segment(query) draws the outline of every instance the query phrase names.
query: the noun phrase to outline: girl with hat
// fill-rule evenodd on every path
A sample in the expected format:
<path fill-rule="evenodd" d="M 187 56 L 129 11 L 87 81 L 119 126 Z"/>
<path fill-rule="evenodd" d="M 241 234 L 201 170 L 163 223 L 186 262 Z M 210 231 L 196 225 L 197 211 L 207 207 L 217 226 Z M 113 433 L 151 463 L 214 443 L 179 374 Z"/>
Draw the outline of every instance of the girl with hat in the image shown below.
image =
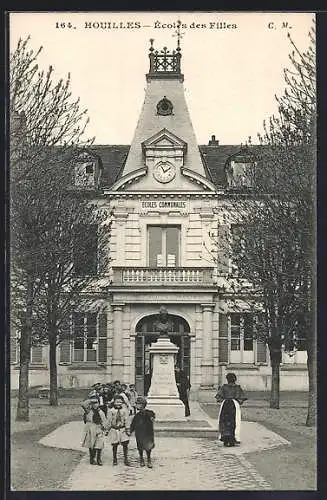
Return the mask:
<path fill-rule="evenodd" d="M 103 446 L 104 448 L 104 433 L 107 428 L 107 421 L 104 413 L 99 406 L 99 400 L 95 397 L 83 402 L 82 405 L 84 409 L 84 415 L 83 419 L 85 424 L 82 446 L 90 449 L 89 450 L 90 464 L 102 466 L 103 465 L 101 457 Z"/>
<path fill-rule="evenodd" d="M 131 426 L 131 434 L 134 430 L 135 432 L 136 441 L 140 459 L 140 463 L 141 467 L 145 466 L 143 455 L 144 450 L 146 451 L 147 459 L 147 467 L 152 468 L 151 456 L 151 452 L 154 447 L 154 430 L 153 423 L 155 418 L 155 414 L 153 411 L 145 409 L 147 402 L 145 398 L 139 395 L 136 400 L 136 406 L 137 412 L 132 421 Z"/>
<path fill-rule="evenodd" d="M 129 412 L 124 404 L 124 401 L 121 395 L 118 394 L 114 396 L 114 404 L 113 408 L 108 409 L 107 417 L 109 432 L 108 434 L 109 440 L 112 446 L 113 454 L 113 465 L 117 465 L 117 450 L 120 443 L 123 447 L 124 459 L 124 465 L 129 466 L 130 464 L 128 458 L 128 447 L 130 436 L 130 419 Z"/>
<path fill-rule="evenodd" d="M 237 376 L 233 373 L 228 373 L 226 377 L 228 383 L 218 388 L 218 391 L 215 397 L 218 403 L 221 403 L 218 419 L 218 427 L 221 441 L 223 441 L 225 447 L 234 446 L 236 444 L 240 444 L 240 436 L 241 414 L 240 406 L 247 399 L 241 386 L 236 384 Z"/>

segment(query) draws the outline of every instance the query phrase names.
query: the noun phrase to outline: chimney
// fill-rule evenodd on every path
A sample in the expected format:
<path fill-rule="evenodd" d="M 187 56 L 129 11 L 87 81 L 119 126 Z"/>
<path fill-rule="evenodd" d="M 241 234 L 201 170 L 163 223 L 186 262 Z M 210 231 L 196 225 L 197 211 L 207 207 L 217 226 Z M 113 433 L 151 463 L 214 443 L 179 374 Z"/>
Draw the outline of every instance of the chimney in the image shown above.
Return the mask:
<path fill-rule="evenodd" d="M 212 135 L 210 140 L 209 141 L 208 145 L 211 146 L 218 146 L 219 144 L 219 140 L 216 140 L 216 139 L 215 135 Z"/>

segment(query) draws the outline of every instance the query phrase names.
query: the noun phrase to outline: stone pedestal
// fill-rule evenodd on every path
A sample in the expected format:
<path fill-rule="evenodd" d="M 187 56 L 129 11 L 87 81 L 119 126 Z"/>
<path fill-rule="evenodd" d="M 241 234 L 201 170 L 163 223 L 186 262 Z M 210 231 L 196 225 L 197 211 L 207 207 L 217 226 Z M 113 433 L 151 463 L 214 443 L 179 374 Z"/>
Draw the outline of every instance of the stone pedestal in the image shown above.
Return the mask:
<path fill-rule="evenodd" d="M 158 341 L 151 344 L 149 351 L 152 358 L 152 374 L 151 385 L 147 399 L 148 403 L 147 408 L 153 410 L 156 414 L 156 421 L 170 421 L 174 420 L 185 421 L 185 412 L 184 405 L 179 397 L 175 379 L 174 368 L 174 357 L 178 351 L 178 347 L 173 344 L 169 338 L 165 338 L 159 337 Z"/>

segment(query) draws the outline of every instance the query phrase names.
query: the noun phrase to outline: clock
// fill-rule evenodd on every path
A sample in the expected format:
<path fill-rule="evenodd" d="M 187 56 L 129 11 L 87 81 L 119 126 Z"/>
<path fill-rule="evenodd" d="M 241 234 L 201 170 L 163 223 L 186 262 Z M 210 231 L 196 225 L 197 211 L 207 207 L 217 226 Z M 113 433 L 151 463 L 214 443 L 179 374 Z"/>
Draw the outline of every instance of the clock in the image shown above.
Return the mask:
<path fill-rule="evenodd" d="M 162 161 L 156 165 L 155 166 L 153 171 L 153 175 L 155 179 L 159 182 L 163 183 L 167 183 L 174 179 L 174 178 L 176 174 L 176 168 L 172 163 Z"/>

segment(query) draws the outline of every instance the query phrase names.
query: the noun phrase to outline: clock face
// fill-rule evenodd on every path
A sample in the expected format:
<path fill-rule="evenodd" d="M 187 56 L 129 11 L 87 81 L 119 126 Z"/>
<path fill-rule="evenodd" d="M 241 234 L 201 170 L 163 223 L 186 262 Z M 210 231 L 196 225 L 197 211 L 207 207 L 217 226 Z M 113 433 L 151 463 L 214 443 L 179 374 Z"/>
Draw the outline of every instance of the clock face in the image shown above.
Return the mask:
<path fill-rule="evenodd" d="M 158 181 L 162 183 L 167 183 L 174 179 L 174 178 L 176 174 L 176 170 L 175 166 L 170 163 L 166 162 L 160 162 L 154 167 L 153 174 L 154 178 Z"/>

